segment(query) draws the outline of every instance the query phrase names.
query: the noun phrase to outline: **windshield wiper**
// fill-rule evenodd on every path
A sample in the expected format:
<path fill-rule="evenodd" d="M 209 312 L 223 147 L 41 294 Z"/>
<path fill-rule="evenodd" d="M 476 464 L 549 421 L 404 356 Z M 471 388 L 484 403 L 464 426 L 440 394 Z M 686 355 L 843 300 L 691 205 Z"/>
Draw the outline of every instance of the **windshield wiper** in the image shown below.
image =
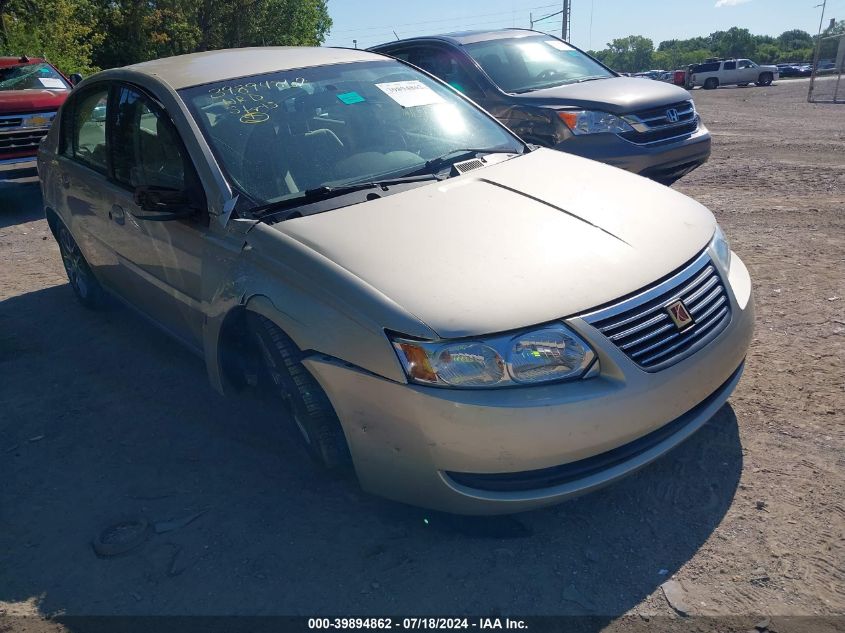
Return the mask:
<path fill-rule="evenodd" d="M 435 173 L 444 167 L 458 161 L 458 159 L 466 155 L 491 154 L 518 154 L 518 151 L 507 149 L 483 148 L 458 148 L 450 151 L 429 160 L 421 167 L 417 170 L 413 171 L 412 174 L 423 173 Z"/>
<path fill-rule="evenodd" d="M 335 186 L 323 186 L 306 190 L 293 197 L 253 207 L 249 212 L 253 217 L 258 217 L 272 213 L 334 198 L 359 191 L 378 188 L 385 190 L 391 185 L 426 181 L 431 180 L 439 180 L 435 174 L 424 174 L 422 175 L 411 175 L 375 181 L 367 181 Z"/>

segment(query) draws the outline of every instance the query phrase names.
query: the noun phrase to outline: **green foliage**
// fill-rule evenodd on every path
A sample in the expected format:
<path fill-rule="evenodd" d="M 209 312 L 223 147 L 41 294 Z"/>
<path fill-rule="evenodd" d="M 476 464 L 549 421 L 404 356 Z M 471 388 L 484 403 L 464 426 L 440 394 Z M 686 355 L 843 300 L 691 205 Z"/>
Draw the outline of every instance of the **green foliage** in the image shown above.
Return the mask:
<path fill-rule="evenodd" d="M 0 54 L 15 55 L 45 56 L 67 73 L 81 72 L 86 73 L 96 69 L 92 63 L 93 50 L 103 41 L 103 35 L 96 29 L 95 8 L 91 0 L 0 0 L 0 21 L 2 25 L 0 32 Z"/>
<path fill-rule="evenodd" d="M 685 67 L 712 57 L 728 58 L 733 57 L 751 59 L 759 63 L 774 63 L 812 60 L 816 38 L 805 31 L 794 29 L 783 33 L 776 37 L 752 34 L 748 29 L 734 27 L 726 31 L 718 31 L 703 37 L 695 37 L 684 40 L 673 39 L 660 42 L 655 51 L 651 40 L 640 36 L 633 36 L 612 40 L 604 50 L 589 52 L 595 57 L 616 70 L 623 72 L 639 72 L 651 69 L 671 70 Z M 822 46 L 822 58 L 833 57 L 837 44 L 835 40 L 825 40 Z M 832 28 L 827 30 L 823 35 L 845 33 L 845 21 L 840 21 Z"/>
<path fill-rule="evenodd" d="M 65 72 L 90 72 L 99 68 L 120 66 L 156 58 L 204 50 L 248 46 L 289 46 L 322 44 L 331 26 L 326 0 L 0 0 L 0 54 L 45 55 Z"/>

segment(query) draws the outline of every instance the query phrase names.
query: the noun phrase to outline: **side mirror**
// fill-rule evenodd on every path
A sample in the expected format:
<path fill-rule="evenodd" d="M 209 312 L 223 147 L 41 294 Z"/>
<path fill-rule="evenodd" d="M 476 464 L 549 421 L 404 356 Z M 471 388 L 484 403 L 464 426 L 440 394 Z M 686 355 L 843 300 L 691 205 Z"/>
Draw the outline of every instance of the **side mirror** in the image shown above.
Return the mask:
<path fill-rule="evenodd" d="M 74 73 L 69 76 L 69 79 L 72 86 L 75 86 L 83 80 L 83 76 L 79 73 Z"/>
<path fill-rule="evenodd" d="M 135 218 L 150 221 L 165 221 L 182 219 L 193 216 L 197 213 L 198 206 L 187 192 L 178 190 L 152 186 L 140 186 L 134 190 L 134 201 L 139 208 L 148 213 L 144 214 L 132 213 Z"/>

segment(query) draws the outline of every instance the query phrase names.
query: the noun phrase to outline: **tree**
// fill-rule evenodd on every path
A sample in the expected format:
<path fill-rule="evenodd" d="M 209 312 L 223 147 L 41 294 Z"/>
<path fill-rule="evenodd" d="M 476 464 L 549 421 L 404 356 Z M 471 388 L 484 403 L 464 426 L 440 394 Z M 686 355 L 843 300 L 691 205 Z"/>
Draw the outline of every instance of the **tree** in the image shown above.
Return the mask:
<path fill-rule="evenodd" d="M 627 37 L 615 39 L 607 45 L 607 49 L 599 53 L 601 61 L 616 70 L 624 72 L 634 72 L 651 67 L 654 48 L 652 40 L 642 36 L 632 35 Z"/>
<path fill-rule="evenodd" d="M 95 8 L 90 0 L 0 0 L 0 17 L 2 37 L 0 52 L 9 55 L 19 55 L 44 56 L 67 73 L 81 72 L 85 73 L 95 69 L 92 60 L 93 52 L 103 39 L 103 35 L 96 30 Z"/>
<path fill-rule="evenodd" d="M 102 29 L 108 36 L 96 56 L 97 63 L 103 67 L 118 66 L 144 60 L 198 51 L 248 46 L 293 45 L 319 45 L 332 25 L 325 0 L 230 0 L 223 2 L 216 0 L 96 0 L 99 4 L 99 17 Z"/>

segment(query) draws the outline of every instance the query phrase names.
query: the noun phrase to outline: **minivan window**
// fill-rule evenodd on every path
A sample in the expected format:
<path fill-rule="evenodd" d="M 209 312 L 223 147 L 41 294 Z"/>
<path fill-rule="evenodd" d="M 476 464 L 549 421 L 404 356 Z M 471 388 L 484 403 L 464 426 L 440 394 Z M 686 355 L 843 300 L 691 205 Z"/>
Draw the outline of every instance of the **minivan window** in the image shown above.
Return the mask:
<path fill-rule="evenodd" d="M 522 152 L 524 145 L 507 130 L 442 84 L 397 61 L 373 61 L 321 66 L 227 80 L 179 91 L 233 185 L 257 206 L 290 198 L 310 189 L 377 180 L 407 174 L 424 167 L 429 160 L 460 149 L 488 149 Z"/>
<path fill-rule="evenodd" d="M 511 93 L 520 93 L 588 80 L 614 77 L 615 75 L 593 59 L 562 41 L 549 36 L 532 36 L 485 41 L 464 45 L 465 50 L 503 91 Z"/>

